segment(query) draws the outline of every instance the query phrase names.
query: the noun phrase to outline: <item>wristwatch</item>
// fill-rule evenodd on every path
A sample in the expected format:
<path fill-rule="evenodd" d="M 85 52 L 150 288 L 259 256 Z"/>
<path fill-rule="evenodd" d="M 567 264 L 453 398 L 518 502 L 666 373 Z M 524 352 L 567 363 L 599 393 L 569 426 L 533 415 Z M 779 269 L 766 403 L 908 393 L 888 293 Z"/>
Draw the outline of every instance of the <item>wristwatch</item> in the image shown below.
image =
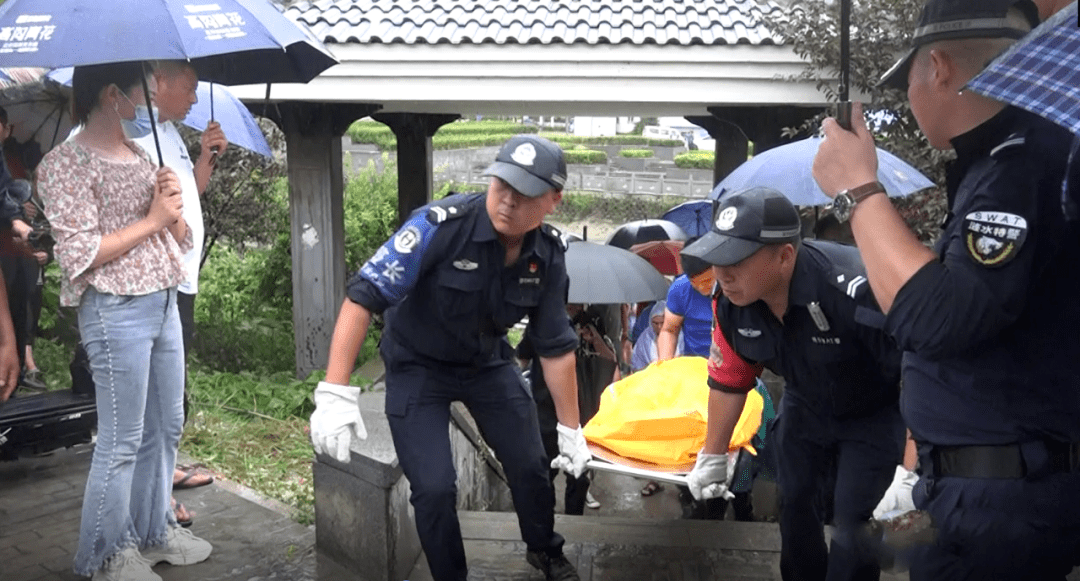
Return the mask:
<path fill-rule="evenodd" d="M 849 219 L 856 204 L 866 198 L 872 195 L 886 192 L 885 187 L 878 181 L 874 181 L 851 189 L 844 190 L 837 194 L 832 203 L 833 209 L 833 213 L 840 222 L 845 222 Z"/>

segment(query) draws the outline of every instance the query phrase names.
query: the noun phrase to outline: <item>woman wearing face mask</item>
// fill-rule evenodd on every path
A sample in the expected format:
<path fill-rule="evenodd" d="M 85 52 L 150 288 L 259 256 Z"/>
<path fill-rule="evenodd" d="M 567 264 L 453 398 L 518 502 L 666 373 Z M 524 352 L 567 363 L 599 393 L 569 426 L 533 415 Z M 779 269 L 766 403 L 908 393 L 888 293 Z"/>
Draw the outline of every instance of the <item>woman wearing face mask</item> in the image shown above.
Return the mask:
<path fill-rule="evenodd" d="M 60 305 L 78 307 L 79 330 L 90 362 L 97 395 L 98 436 L 83 502 L 79 544 L 74 564 L 76 574 L 93 576 L 93 580 L 160 580 L 149 567 L 162 560 L 177 565 L 201 561 L 210 554 L 211 545 L 178 527 L 169 506 L 173 470 L 182 426 L 183 354 L 175 288 L 186 277 L 181 256 L 191 245 L 191 238 L 181 214 L 180 187 L 176 175 L 167 168 L 159 169 L 125 134 L 125 126 L 135 134 L 144 130 L 130 121 L 149 118 L 142 86 L 145 78 L 152 90 L 154 79 L 145 74 L 141 62 L 76 67 L 73 78 L 74 117 L 83 130 L 47 154 L 38 169 L 39 190 L 56 239 L 55 254 L 62 270 Z"/>

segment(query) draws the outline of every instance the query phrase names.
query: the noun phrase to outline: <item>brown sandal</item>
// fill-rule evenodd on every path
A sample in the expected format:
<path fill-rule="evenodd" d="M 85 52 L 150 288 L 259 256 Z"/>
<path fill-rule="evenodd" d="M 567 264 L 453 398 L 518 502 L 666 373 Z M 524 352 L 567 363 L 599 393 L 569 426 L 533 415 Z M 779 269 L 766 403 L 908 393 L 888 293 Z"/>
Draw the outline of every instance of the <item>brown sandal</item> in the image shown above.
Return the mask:
<path fill-rule="evenodd" d="M 184 528 L 190 528 L 193 522 L 194 513 L 187 510 L 183 504 L 178 502 L 173 498 L 171 500 L 171 504 L 177 524 Z"/>
<path fill-rule="evenodd" d="M 172 486 L 173 490 L 178 490 L 195 488 L 208 485 L 214 482 L 214 477 L 203 470 L 205 466 L 201 464 L 194 464 L 192 465 L 177 465 L 176 469 L 182 471 L 185 475 L 179 480 L 174 482 Z"/>

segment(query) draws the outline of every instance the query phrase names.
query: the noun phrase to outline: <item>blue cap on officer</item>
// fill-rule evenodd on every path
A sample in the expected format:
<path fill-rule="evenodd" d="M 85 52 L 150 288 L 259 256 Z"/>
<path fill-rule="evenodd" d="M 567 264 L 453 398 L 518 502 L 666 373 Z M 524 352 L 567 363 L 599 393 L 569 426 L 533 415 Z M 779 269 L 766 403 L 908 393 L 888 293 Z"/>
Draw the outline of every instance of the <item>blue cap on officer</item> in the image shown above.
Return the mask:
<path fill-rule="evenodd" d="M 912 36 L 912 47 L 881 78 L 878 85 L 906 91 L 908 85 L 908 73 L 914 57 L 920 47 L 937 41 L 973 38 L 1008 38 L 1019 39 L 1037 25 L 1039 20 L 1037 7 L 1029 0 L 929 0 L 923 8 L 916 28 Z M 1025 27 L 1008 17 L 1010 8 L 1016 8 L 1027 19 L 1029 26 Z"/>
<path fill-rule="evenodd" d="M 567 167 L 561 148 L 550 140 L 531 134 L 520 134 L 511 138 L 502 146 L 495 160 L 481 175 L 498 177 L 522 194 L 531 198 L 539 197 L 550 190 L 563 190 L 567 177 Z"/>
<path fill-rule="evenodd" d="M 797 211 L 788 199 L 778 191 L 763 187 L 756 187 L 725 195 L 716 211 L 712 230 L 681 251 L 684 262 L 687 258 L 698 259 L 715 266 L 730 266 L 747 258 L 765 245 L 797 242 L 801 235 L 801 222 Z"/>

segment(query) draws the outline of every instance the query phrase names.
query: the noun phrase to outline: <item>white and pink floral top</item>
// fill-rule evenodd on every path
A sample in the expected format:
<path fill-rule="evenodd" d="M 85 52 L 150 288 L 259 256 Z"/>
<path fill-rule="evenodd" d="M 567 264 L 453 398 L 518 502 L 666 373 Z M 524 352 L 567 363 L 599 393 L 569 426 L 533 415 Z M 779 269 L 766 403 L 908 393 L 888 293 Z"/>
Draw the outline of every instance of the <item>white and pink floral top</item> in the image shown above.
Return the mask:
<path fill-rule="evenodd" d="M 69 140 L 56 147 L 46 155 L 37 170 L 38 189 L 56 241 L 55 255 L 62 270 L 60 300 L 61 306 L 77 306 L 86 288 L 91 285 L 99 292 L 118 295 L 143 295 L 178 285 L 187 278 L 182 255 L 193 246 L 190 228 L 183 242 L 178 243 L 167 229 L 161 230 L 116 259 L 93 269 L 89 268 L 98 252 L 102 237 L 136 222 L 148 214 L 154 189 L 156 167 L 142 149 L 129 140 L 125 144 L 140 157 L 137 162 L 118 162 L 102 157 L 92 150 Z"/>

